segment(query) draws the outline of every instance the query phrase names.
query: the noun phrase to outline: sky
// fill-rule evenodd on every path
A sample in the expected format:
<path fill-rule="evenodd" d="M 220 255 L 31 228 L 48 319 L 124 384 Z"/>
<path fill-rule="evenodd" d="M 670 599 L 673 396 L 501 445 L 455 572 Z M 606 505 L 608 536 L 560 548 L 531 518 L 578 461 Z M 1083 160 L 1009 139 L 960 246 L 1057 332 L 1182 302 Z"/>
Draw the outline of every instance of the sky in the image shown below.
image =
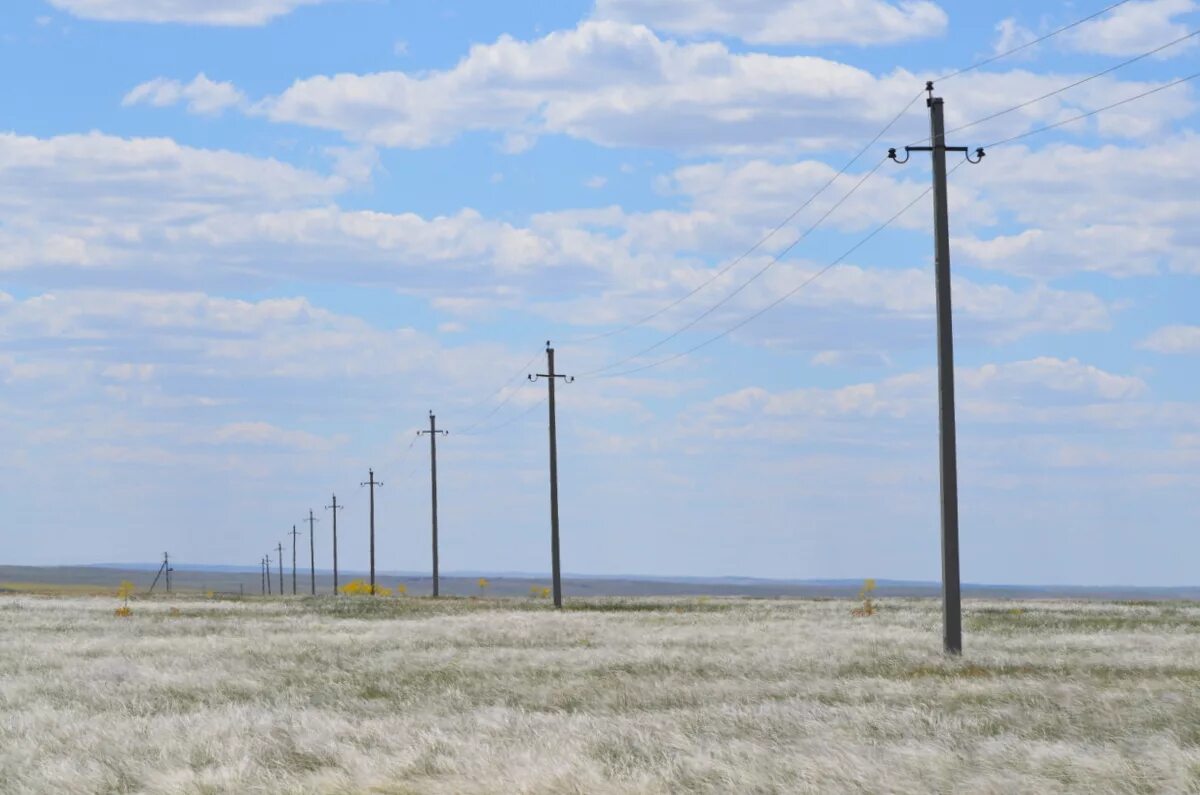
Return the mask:
<path fill-rule="evenodd" d="M 573 573 L 936 580 L 940 577 L 937 371 L 929 156 L 887 163 L 886 151 L 929 136 L 924 81 L 936 78 L 952 145 L 988 148 L 978 166 L 951 155 L 950 195 L 963 580 L 967 582 L 1194 585 L 1200 552 L 1200 176 L 1197 80 L 1161 88 L 1200 71 L 1200 1 L 1133 0 L 963 75 L 940 78 L 1096 14 L 1111 0 L 972 2 L 959 0 L 569 0 L 553 3 L 371 0 L 5 0 L 0 15 L 0 475 L 2 561 L 37 565 L 154 560 L 253 566 L 314 511 L 318 567 L 330 566 L 330 500 L 337 493 L 341 566 L 367 566 L 368 469 L 385 483 L 376 493 L 378 565 L 385 570 L 429 570 L 428 412 L 437 413 L 442 571 L 549 571 L 547 416 L 544 346 L 552 340 L 559 372 L 577 376 L 557 387 L 563 570 Z M 1157 88 L 1163 89 L 1081 120 L 1074 118 Z"/>

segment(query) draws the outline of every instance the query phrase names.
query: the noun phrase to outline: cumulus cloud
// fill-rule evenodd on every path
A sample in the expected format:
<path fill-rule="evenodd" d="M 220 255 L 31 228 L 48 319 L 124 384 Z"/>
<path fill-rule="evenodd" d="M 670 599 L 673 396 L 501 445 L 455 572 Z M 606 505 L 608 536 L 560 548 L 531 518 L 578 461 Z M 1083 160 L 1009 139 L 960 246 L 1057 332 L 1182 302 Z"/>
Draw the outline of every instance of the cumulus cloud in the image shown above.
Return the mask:
<path fill-rule="evenodd" d="M 547 213 L 524 226 L 487 218 L 472 210 L 436 217 L 339 208 L 334 201 L 349 181 L 302 170 L 274 161 L 180 146 L 171 141 L 90 135 L 47 139 L 0 136 L 0 205 L 9 221 L 0 233 L 0 265 L 14 275 L 52 268 L 104 269 L 108 282 L 176 288 L 230 280 L 237 284 L 275 284 L 300 278 L 392 285 L 410 295 L 427 296 L 437 310 L 464 317 L 504 307 L 529 311 L 561 323 L 626 323 L 682 295 L 712 276 L 712 253 L 732 250 L 788 208 L 795 187 L 827 178 L 829 167 L 813 163 L 773 167 L 752 162 L 732 171 L 690 165 L 677 174 L 674 190 L 688 195 L 692 208 L 629 214 L 617 208 Z M 831 348 L 830 340 L 814 337 L 804 312 L 857 312 L 881 322 L 924 325 L 933 308 L 927 273 L 903 262 L 874 270 L 846 263 L 830 271 L 765 321 L 747 329 L 750 340 L 820 350 Z M 1046 331 L 1077 332 L 1108 327 L 1109 305 L 1089 293 L 1034 286 L 995 285 L 964 278 L 956 282 L 956 302 L 967 332 L 1000 342 Z M 729 324 L 785 294 L 820 268 L 800 249 L 709 319 L 711 324 Z M 854 231 L 918 191 L 916 186 L 881 179 L 878 190 L 832 225 Z M 666 329 L 682 322 L 767 262 L 758 254 L 711 285 L 700 298 L 661 315 L 653 325 Z"/>
<path fill-rule="evenodd" d="M 1081 52 L 1115 56 L 1132 55 L 1155 48 L 1169 41 L 1186 35 L 1192 26 L 1178 19 L 1200 9 L 1195 0 L 1146 0 L 1122 5 L 1100 19 L 1083 24 L 1064 36 L 1064 41 L 1068 47 Z M 1160 57 L 1169 58 L 1183 54 L 1195 44 L 1194 40 L 1185 46 L 1174 47 L 1163 52 Z"/>
<path fill-rule="evenodd" d="M 290 13 L 300 7 L 320 4 L 331 0 L 47 0 L 54 6 L 79 18 L 106 21 L 191 24 L 222 26 L 261 26 L 276 18 Z"/>
<path fill-rule="evenodd" d="M 956 373 L 960 413 L 965 417 L 988 422 L 1032 424 L 1062 422 L 1075 411 L 1089 422 L 1106 423 L 1112 416 L 1109 406 L 1127 407 L 1146 394 L 1147 386 L 1140 378 L 1111 373 L 1076 360 L 1041 357 L 1030 360 L 990 364 L 975 368 L 959 368 Z M 937 410 L 936 373 L 928 369 L 903 373 L 876 381 L 831 388 L 810 387 L 776 392 L 760 387 L 746 387 L 717 397 L 694 412 L 702 427 L 717 428 L 740 423 L 753 416 L 782 421 L 900 419 Z M 1151 421 L 1153 417 L 1144 414 L 1140 421 Z"/>
<path fill-rule="evenodd" d="M 835 44 L 876 45 L 937 36 L 945 31 L 948 21 L 946 13 L 936 4 L 927 0 L 902 0 L 898 3 L 877 0 L 732 0 L 598 0 L 594 14 L 597 18 L 644 24 L 656 29 L 689 37 L 704 35 L 732 36 L 754 44 L 788 44 L 811 45 Z"/>
<path fill-rule="evenodd" d="M 679 152 L 745 153 L 845 149 L 848 142 L 868 138 L 910 101 L 924 81 L 901 69 L 881 76 L 828 58 L 733 52 L 721 43 L 681 43 L 662 39 L 645 26 L 595 20 L 527 42 L 504 36 L 492 44 L 475 46 L 454 67 L 442 71 L 323 75 L 298 80 L 281 94 L 254 104 L 254 111 L 276 121 L 339 131 L 351 139 L 381 146 L 416 148 L 447 144 L 466 131 L 491 131 L 503 136 L 503 150 L 521 152 L 543 134 L 560 134 L 610 147 L 664 147 Z M 947 123 L 953 127 L 1061 87 L 1079 76 L 1017 72 L 980 72 L 972 77 L 972 91 L 958 95 L 947 108 Z M 993 141 L 1110 101 L 1113 94 L 1132 94 L 1149 86 L 1105 77 L 1000 118 L 979 131 Z M 1147 136 L 1191 112 L 1188 86 L 1180 86 L 1138 103 L 1137 114 L 1114 112 L 1098 121 L 1063 131 L 1121 137 Z M 897 142 L 919 138 L 925 126 L 919 112 L 905 117 L 894 132 Z"/>
<path fill-rule="evenodd" d="M 1157 330 L 1139 344 L 1141 348 L 1164 354 L 1185 354 L 1200 353 L 1200 326 L 1172 325 Z"/>
<path fill-rule="evenodd" d="M 186 102 L 188 112 L 201 115 L 218 115 L 226 109 L 245 104 L 245 95 L 230 82 L 213 82 L 204 73 L 200 73 L 190 83 L 184 84 L 176 80 L 160 77 L 140 84 L 127 93 L 121 103 L 125 106 L 147 104 L 157 107 L 167 107 Z"/>
<path fill-rule="evenodd" d="M 1073 272 L 1098 272 L 1122 278 L 1166 272 L 1191 273 L 1200 271 L 1200 240 L 1194 232 L 1194 219 L 1200 211 L 1200 201 L 1188 187 L 1200 179 L 1200 166 L 1187 154 L 1198 142 L 1191 132 L 1168 137 L 1137 147 L 1054 145 L 1035 151 L 1019 148 L 997 151 L 987 166 L 970 171 L 969 178 L 978 198 L 988 202 L 1000 218 L 1016 223 L 1016 229 L 987 237 L 981 235 L 981 225 L 970 220 L 955 245 L 967 263 L 1048 282 Z"/>

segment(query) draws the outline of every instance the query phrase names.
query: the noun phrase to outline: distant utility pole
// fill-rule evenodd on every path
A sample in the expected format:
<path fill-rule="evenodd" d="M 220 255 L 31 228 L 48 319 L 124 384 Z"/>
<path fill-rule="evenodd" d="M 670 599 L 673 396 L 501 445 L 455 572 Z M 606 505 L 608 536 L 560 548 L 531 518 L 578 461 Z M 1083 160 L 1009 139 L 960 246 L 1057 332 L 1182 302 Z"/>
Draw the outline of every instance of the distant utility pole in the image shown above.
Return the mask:
<path fill-rule="evenodd" d="M 375 487 L 384 485 L 374 479 L 373 469 L 369 469 L 369 481 L 360 483 L 360 486 L 369 486 L 369 507 L 370 545 L 370 593 L 374 596 L 376 583 L 375 578 L 375 526 L 374 493 Z"/>
<path fill-rule="evenodd" d="M 262 596 L 267 594 L 267 571 L 265 557 L 260 559 L 261 589 Z"/>
<path fill-rule="evenodd" d="M 338 506 L 336 499 L 336 494 L 332 494 L 332 505 L 325 508 L 332 511 L 333 558 L 333 592 L 336 596 L 338 592 L 338 552 L 337 529 L 337 514 L 338 510 L 344 509 L 344 506 Z"/>
<path fill-rule="evenodd" d="M 151 586 L 147 593 L 152 593 L 159 579 L 165 576 L 166 590 L 170 594 L 170 574 L 173 570 L 169 564 L 169 554 L 164 552 L 164 559 Z"/>
<path fill-rule="evenodd" d="M 912 151 L 930 152 L 932 156 L 935 247 L 940 434 L 941 536 L 943 596 L 943 638 L 945 653 L 959 656 L 962 651 L 961 602 L 955 408 L 950 256 L 946 152 L 962 152 L 970 163 L 979 163 L 986 154 L 982 148 L 976 149 L 976 158 L 972 161 L 968 147 L 947 147 L 945 140 L 943 97 L 933 97 L 934 85 L 929 81 L 926 85 L 931 124 L 930 146 L 905 146 L 905 160 L 898 160 L 895 149 L 889 149 L 889 157 L 899 163 L 907 162 Z"/>
<path fill-rule="evenodd" d="M 267 595 L 272 595 L 272 587 L 270 571 L 270 564 L 271 560 L 268 554 L 264 559 L 266 578 L 266 591 Z"/>
<path fill-rule="evenodd" d="M 429 416 L 430 427 L 428 431 L 419 431 L 418 435 L 428 434 L 430 441 L 431 486 L 432 551 L 432 596 L 436 598 L 439 594 L 438 518 L 437 464 L 436 447 L 436 439 L 439 434 L 448 435 L 449 431 L 436 429 L 436 417 L 431 410 Z"/>
<path fill-rule="evenodd" d="M 279 575 L 279 592 L 281 596 L 284 595 L 283 564 L 283 551 L 282 544 L 278 542 L 277 547 L 278 556 L 277 554 Z"/>
<path fill-rule="evenodd" d="M 552 583 L 554 605 L 557 609 L 562 607 L 561 571 L 560 565 L 558 491 L 557 468 L 556 413 L 555 392 L 556 379 L 562 378 L 566 384 L 574 381 L 573 377 L 555 373 L 554 350 L 548 340 L 546 344 L 547 362 L 547 373 L 527 376 L 533 383 L 539 378 L 544 378 L 548 381 L 549 415 L 549 447 L 550 469 Z"/>
<path fill-rule="evenodd" d="M 309 513 L 310 533 L 310 569 L 311 595 L 316 595 L 315 584 L 315 534 L 314 529 L 315 517 L 311 508 Z"/>
<path fill-rule="evenodd" d="M 297 595 L 297 577 L 296 554 L 296 539 L 299 534 L 296 529 L 296 525 L 293 525 L 293 529 L 289 534 L 292 538 L 292 589 L 293 595 Z"/>

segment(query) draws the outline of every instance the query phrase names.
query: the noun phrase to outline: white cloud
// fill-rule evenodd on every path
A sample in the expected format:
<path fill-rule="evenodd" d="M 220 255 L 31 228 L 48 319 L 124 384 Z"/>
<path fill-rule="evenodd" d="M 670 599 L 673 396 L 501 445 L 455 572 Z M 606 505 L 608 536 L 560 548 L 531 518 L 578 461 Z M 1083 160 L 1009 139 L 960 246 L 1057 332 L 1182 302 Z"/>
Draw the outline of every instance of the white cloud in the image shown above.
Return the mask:
<path fill-rule="evenodd" d="M 0 270 L 40 266 L 129 267 L 136 263 L 151 276 L 166 256 L 179 266 L 188 261 L 187 254 L 171 255 L 169 241 L 173 227 L 221 212 L 235 215 L 263 205 L 285 208 L 324 200 L 345 188 L 344 180 L 322 176 L 275 161 L 218 150 L 203 150 L 182 146 L 168 139 L 123 139 L 96 133 L 43 139 L 9 134 L 0 135 L 0 207 L 6 218 L 0 232 Z"/>
<path fill-rule="evenodd" d="M 923 81 L 901 69 L 881 76 L 827 58 L 732 52 L 721 43 L 680 43 L 661 39 L 648 28 L 609 21 L 589 21 L 529 42 L 504 36 L 492 44 L 475 46 L 453 67 L 444 71 L 347 74 L 300 79 L 281 94 L 254 104 L 254 111 L 276 121 L 339 131 L 351 139 L 382 146 L 418 148 L 444 144 L 469 131 L 490 131 L 503 135 L 502 150 L 515 154 L 531 147 L 539 134 L 559 134 L 612 147 L 663 147 L 679 152 L 748 153 L 846 149 L 847 142 L 868 138 L 909 101 Z M 947 108 L 947 123 L 953 127 L 1058 88 L 1079 76 L 1015 72 L 973 74 L 971 91 L 957 94 Z M 1011 135 L 1111 101 L 1111 96 L 1145 90 L 1149 84 L 1103 78 L 990 122 L 984 132 L 989 138 Z M 1095 123 L 1077 125 L 1076 131 L 1118 137 L 1143 137 L 1190 113 L 1189 87 L 1181 86 L 1139 102 L 1136 113 L 1113 111 Z M 914 111 L 897 126 L 892 137 L 896 143 L 919 138 L 925 129 L 921 114 Z"/>
<path fill-rule="evenodd" d="M 608 179 L 603 176 L 597 175 L 591 177 L 584 182 L 584 186 L 591 189 L 599 189 L 604 187 L 607 185 Z"/>
<path fill-rule="evenodd" d="M 992 49 L 995 55 L 1006 53 L 1033 42 L 1038 37 L 1035 33 L 1017 22 L 1015 18 L 1006 18 L 997 24 L 995 28 L 997 36 Z M 1021 52 L 1027 56 L 1038 49 L 1031 47 Z"/>
<path fill-rule="evenodd" d="M 211 444 L 265 446 L 308 452 L 327 452 L 335 446 L 333 440 L 304 431 L 284 429 L 263 421 L 229 423 L 217 428 L 206 438 Z"/>
<path fill-rule="evenodd" d="M 1172 325 L 1157 330 L 1140 343 L 1139 347 L 1159 353 L 1168 354 L 1183 354 L 1200 353 L 1200 326 Z"/>
<path fill-rule="evenodd" d="M 927 0 L 903 0 L 896 2 L 881 0 L 597 0 L 595 11 L 596 18 L 643 24 L 659 30 L 691 37 L 703 35 L 732 36 L 755 44 L 791 44 L 812 45 L 835 44 L 875 45 L 938 36 L 945 32 L 948 21 L 946 13 L 936 4 Z"/>
<path fill-rule="evenodd" d="M 1034 152 L 1020 147 L 998 150 L 980 167 L 958 178 L 972 187 L 975 199 L 992 207 L 995 215 L 1019 229 L 985 237 L 980 233 L 981 225 L 967 216 L 954 243 L 964 262 L 1048 282 L 1074 272 L 1091 271 L 1121 277 L 1148 275 L 1168 271 L 1187 273 L 1200 271 L 1200 238 L 1194 233 L 1194 219 L 1200 211 L 1200 200 L 1189 187 L 1200 180 L 1200 165 L 1188 154 L 1198 141 L 1193 133 L 1169 136 L 1139 147 L 1053 145 Z"/>
<path fill-rule="evenodd" d="M 261 26 L 277 17 L 288 14 L 300 7 L 320 4 L 332 0 L 47 0 L 54 6 L 80 18 L 109 21 L 163 23 L 178 23 L 223 26 Z"/>
<path fill-rule="evenodd" d="M 149 104 L 155 107 L 168 107 L 186 101 L 188 112 L 203 115 L 217 115 L 229 108 L 245 104 L 245 95 L 231 83 L 211 81 L 204 73 L 200 73 L 187 85 L 176 80 L 160 77 L 140 84 L 127 93 L 121 102 L 123 106 Z"/>
<path fill-rule="evenodd" d="M 1083 52 L 1115 56 L 1133 55 L 1152 49 L 1187 34 L 1191 26 L 1177 19 L 1194 12 L 1200 7 L 1194 0 L 1145 0 L 1124 4 L 1098 20 L 1083 24 L 1064 36 L 1063 40 L 1068 47 Z M 1161 57 L 1166 58 L 1181 55 L 1196 44 L 1194 40 L 1185 46 L 1177 46 L 1163 52 Z"/>
<path fill-rule="evenodd" d="M 1134 427 L 1163 424 L 1167 414 L 1183 415 L 1162 404 L 1135 402 L 1147 392 L 1147 385 L 1137 377 L 1117 375 L 1077 361 L 1043 357 L 1030 360 L 956 369 L 959 415 L 966 421 L 1026 425 L 1060 425 L 1081 422 L 1111 426 L 1118 415 Z M 937 406 L 936 374 L 932 369 L 900 374 L 876 381 L 831 388 L 812 387 L 776 392 L 759 387 L 743 388 L 718 397 L 690 412 L 691 432 L 718 435 L 742 428 L 763 439 L 793 439 L 815 431 L 816 423 L 894 420 L 934 414 Z M 1196 406 L 1183 409 L 1194 424 L 1200 417 Z"/>
<path fill-rule="evenodd" d="M 827 367 L 877 367 L 890 366 L 891 362 L 887 355 L 879 351 L 861 350 L 827 350 L 816 353 L 810 360 L 813 365 Z"/>

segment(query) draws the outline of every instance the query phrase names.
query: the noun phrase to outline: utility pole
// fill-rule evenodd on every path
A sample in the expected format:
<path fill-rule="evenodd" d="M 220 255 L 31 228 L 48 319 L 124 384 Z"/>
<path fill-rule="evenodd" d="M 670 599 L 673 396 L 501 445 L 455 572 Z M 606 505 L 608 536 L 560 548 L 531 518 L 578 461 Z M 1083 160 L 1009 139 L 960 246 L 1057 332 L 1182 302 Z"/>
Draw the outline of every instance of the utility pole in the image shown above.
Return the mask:
<path fill-rule="evenodd" d="M 315 587 L 315 534 L 314 529 L 315 517 L 311 508 L 309 513 L 310 533 L 310 571 L 311 595 L 315 596 L 316 592 Z"/>
<path fill-rule="evenodd" d="M 338 595 L 338 552 L 337 529 L 337 514 L 338 510 L 344 509 L 344 506 L 338 506 L 336 499 L 336 494 L 332 494 L 332 505 L 326 507 L 327 510 L 332 510 L 333 555 L 333 591 L 334 595 Z"/>
<path fill-rule="evenodd" d="M 439 594 L 439 579 L 438 522 L 437 458 L 436 453 L 436 439 L 439 434 L 448 435 L 449 431 L 436 429 L 436 417 L 431 410 L 429 416 L 430 427 L 428 431 L 419 431 L 417 435 L 428 434 L 430 441 L 431 485 L 432 554 L 432 596 L 436 598 Z"/>
<path fill-rule="evenodd" d="M 296 539 L 299 534 L 296 529 L 296 525 L 293 525 L 293 529 L 289 534 L 292 538 L 293 555 L 292 556 L 292 587 L 293 595 L 297 595 L 297 578 L 296 555 Z"/>
<path fill-rule="evenodd" d="M 360 483 L 360 486 L 369 486 L 369 498 L 370 546 L 370 592 L 373 597 L 376 591 L 375 570 L 375 523 L 374 500 L 374 491 L 376 486 L 381 486 L 384 484 L 374 479 L 373 469 L 369 469 L 369 481 Z"/>
<path fill-rule="evenodd" d="M 282 544 L 278 542 L 277 547 L 278 554 L 277 557 L 278 561 L 279 577 L 279 595 L 284 595 L 283 564 L 283 551 Z"/>
<path fill-rule="evenodd" d="M 933 97 L 934 83 L 928 82 L 926 86 L 931 127 L 930 146 L 905 146 L 905 160 L 898 160 L 895 149 L 889 149 L 889 158 L 899 163 L 907 162 L 912 151 L 930 152 L 932 157 L 935 248 L 935 282 L 936 286 L 940 443 L 941 536 L 943 601 L 943 641 L 945 653 L 958 656 L 962 654 L 962 635 L 955 407 L 950 255 L 946 152 L 962 152 L 970 163 L 979 163 L 986 154 L 982 148 L 976 149 L 976 158 L 972 161 L 968 147 L 947 147 L 945 138 L 943 97 Z"/>
<path fill-rule="evenodd" d="M 266 590 L 267 580 L 267 572 L 265 558 L 260 558 L 261 589 L 262 595 L 266 595 L 267 589 Z"/>
<path fill-rule="evenodd" d="M 167 553 L 164 553 L 164 560 L 159 568 L 147 594 L 152 593 L 160 578 L 166 575 L 166 584 L 167 592 L 170 593 L 170 574 L 169 557 Z"/>
<path fill-rule="evenodd" d="M 556 379 L 562 378 L 566 384 L 574 381 L 573 377 L 555 373 L 554 350 L 548 340 L 546 344 L 547 362 L 547 373 L 527 376 L 532 383 L 539 378 L 545 378 L 548 383 L 549 423 L 550 490 L 551 508 L 551 546 L 553 598 L 555 608 L 562 608 L 562 598 L 559 535 L 559 522 L 557 465 L 556 413 L 555 392 Z"/>
<path fill-rule="evenodd" d="M 266 578 L 266 591 L 267 595 L 272 595 L 272 587 L 270 571 L 270 564 L 271 560 L 268 554 L 264 559 Z"/>

